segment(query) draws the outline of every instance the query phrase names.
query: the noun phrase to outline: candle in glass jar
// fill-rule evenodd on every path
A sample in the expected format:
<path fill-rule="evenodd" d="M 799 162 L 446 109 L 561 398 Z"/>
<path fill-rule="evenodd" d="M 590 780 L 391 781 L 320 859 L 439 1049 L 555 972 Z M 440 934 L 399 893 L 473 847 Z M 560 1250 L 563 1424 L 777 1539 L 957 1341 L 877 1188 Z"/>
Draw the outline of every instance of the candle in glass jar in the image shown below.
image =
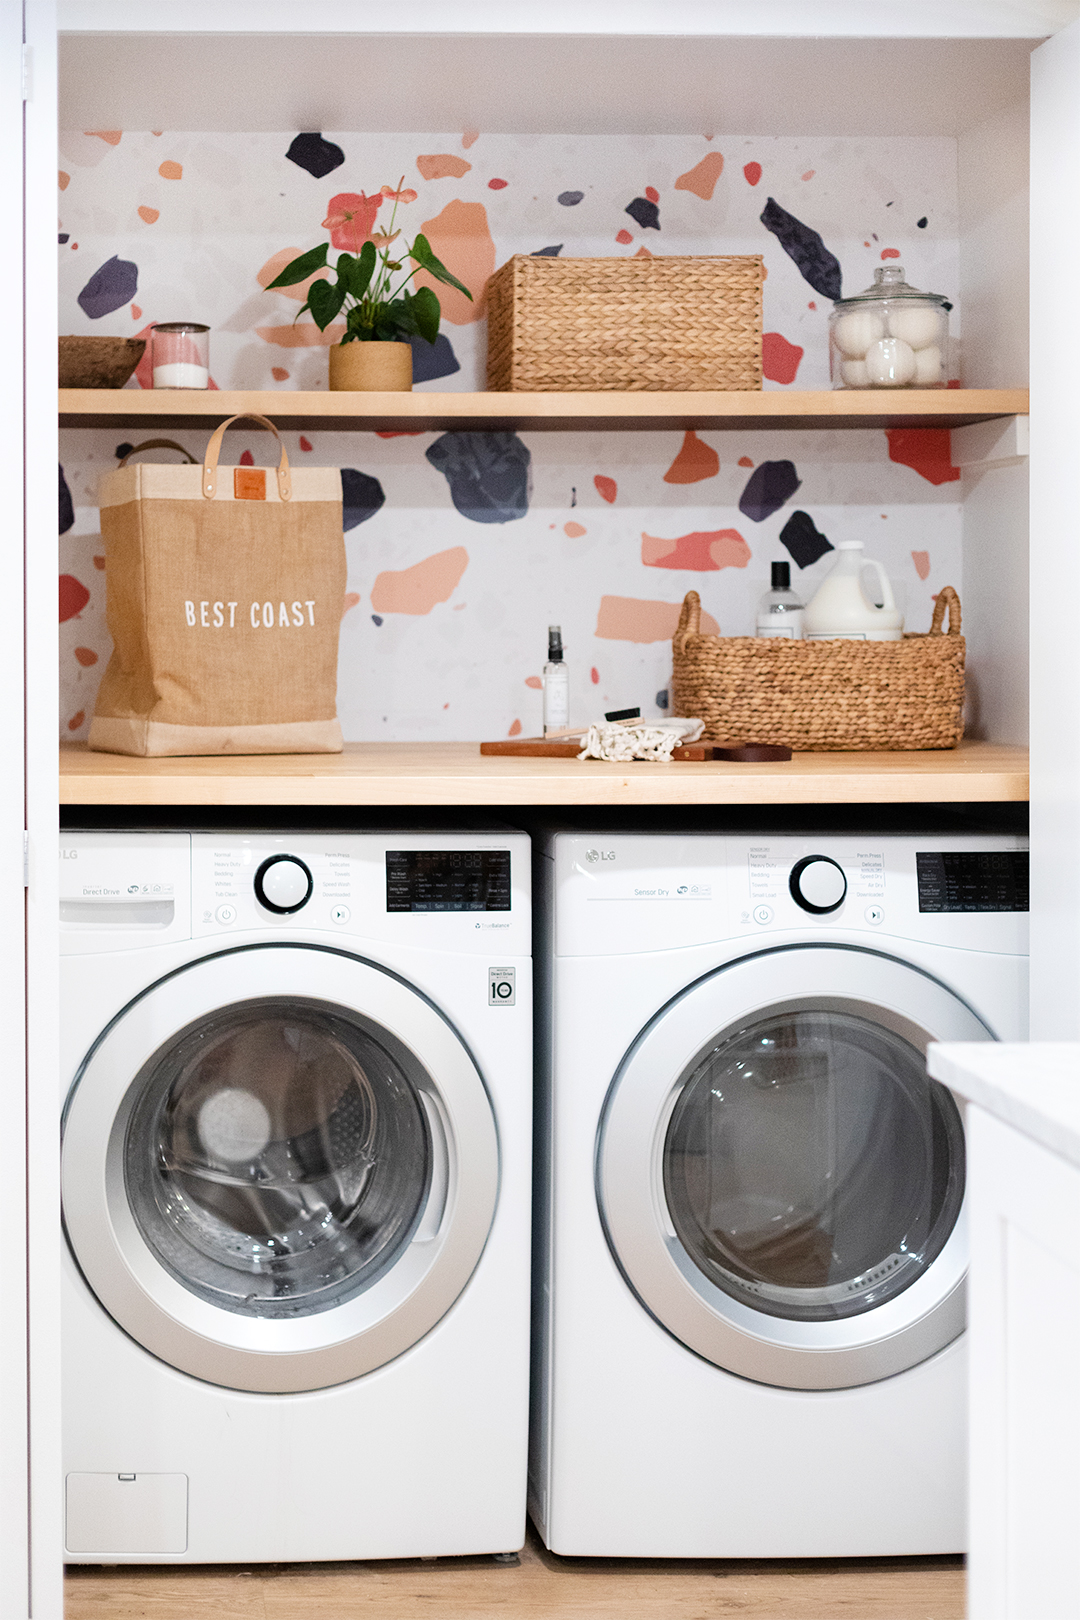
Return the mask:
<path fill-rule="evenodd" d="M 174 361 L 153 367 L 153 388 L 168 388 L 207 389 L 209 382 L 208 368 L 190 362 Z"/>
<path fill-rule="evenodd" d="M 208 327 L 197 322 L 156 323 L 151 333 L 152 355 L 152 375 L 154 388 L 175 389 L 207 389 L 209 385 L 208 346 Z"/>

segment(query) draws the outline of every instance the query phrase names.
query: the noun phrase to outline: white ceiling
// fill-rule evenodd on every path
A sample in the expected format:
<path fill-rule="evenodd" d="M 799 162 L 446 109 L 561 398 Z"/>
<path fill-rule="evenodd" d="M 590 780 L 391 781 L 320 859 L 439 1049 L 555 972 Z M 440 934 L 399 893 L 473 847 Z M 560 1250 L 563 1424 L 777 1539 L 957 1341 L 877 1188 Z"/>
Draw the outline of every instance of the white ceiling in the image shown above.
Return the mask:
<path fill-rule="evenodd" d="M 701 37 L 524 34 L 220 33 L 215 35 L 84 31 L 63 35 L 60 50 L 60 122 L 62 127 L 228 131 L 387 131 L 447 133 L 473 127 L 491 132 L 830 135 L 956 135 L 1027 97 L 1031 39 L 942 39 Z M 128 0 L 65 0 L 66 15 L 80 14 L 88 3 L 102 13 L 123 9 Z M 275 7 L 267 0 L 257 8 L 261 22 Z M 234 0 L 220 0 L 219 13 L 235 10 Z M 911 6 L 877 7 L 891 16 Z M 764 3 L 741 6 L 756 17 Z M 866 0 L 846 0 L 847 8 L 862 8 Z"/>
<path fill-rule="evenodd" d="M 533 0 L 528 6 L 509 0 L 410 0 L 393 18 L 394 30 L 402 33 L 668 35 L 968 37 L 1045 37 L 1080 16 L 1080 0 L 893 0 L 884 4 L 879 0 Z M 386 29 L 386 8 L 367 0 L 259 0 L 99 0 L 58 0 L 59 27 L 67 31 L 214 32 L 377 33 Z"/>

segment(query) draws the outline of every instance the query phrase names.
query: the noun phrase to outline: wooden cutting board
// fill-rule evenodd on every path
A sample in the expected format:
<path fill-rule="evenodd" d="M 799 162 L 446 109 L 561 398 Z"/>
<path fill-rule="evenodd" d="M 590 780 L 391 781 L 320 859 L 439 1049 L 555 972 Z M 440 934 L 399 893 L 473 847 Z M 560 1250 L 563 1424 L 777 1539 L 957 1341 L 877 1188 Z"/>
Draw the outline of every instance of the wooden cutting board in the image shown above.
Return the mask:
<path fill-rule="evenodd" d="M 724 745 L 699 742 L 675 747 L 672 756 L 674 762 L 723 760 L 741 762 L 777 762 L 791 759 L 791 749 L 761 744 Z M 583 742 L 574 739 L 511 738 L 480 743 L 480 755 L 547 758 L 578 758 Z"/>

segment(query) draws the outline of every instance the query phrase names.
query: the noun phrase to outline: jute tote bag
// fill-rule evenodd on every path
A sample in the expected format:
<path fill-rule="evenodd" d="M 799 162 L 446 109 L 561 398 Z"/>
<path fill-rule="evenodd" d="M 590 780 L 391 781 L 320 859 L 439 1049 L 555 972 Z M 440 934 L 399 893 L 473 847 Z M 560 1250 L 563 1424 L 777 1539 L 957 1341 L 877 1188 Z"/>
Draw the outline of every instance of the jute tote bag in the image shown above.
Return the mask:
<path fill-rule="evenodd" d="M 222 441 L 235 416 L 215 430 L 203 463 L 126 465 L 104 476 L 99 489 L 107 574 L 107 622 L 115 647 L 102 681 L 88 738 L 91 749 L 135 755 L 238 754 L 341 751 L 343 744 L 336 709 L 338 636 L 346 579 L 340 470 L 332 468 L 290 469 L 283 444 L 277 471 L 245 466 L 217 468 Z M 271 421 L 252 414 L 251 418 L 279 438 Z"/>

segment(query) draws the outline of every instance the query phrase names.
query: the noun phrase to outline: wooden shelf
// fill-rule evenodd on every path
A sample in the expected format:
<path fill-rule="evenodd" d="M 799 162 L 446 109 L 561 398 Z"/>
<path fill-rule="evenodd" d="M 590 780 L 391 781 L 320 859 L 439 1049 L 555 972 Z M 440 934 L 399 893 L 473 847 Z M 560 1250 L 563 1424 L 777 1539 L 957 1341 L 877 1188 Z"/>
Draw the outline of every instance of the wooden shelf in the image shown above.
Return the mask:
<path fill-rule="evenodd" d="M 953 751 L 802 754 L 785 763 L 746 765 L 727 762 L 617 765 L 591 761 L 480 757 L 478 743 L 348 744 L 343 754 L 146 759 L 90 752 L 84 745 L 63 745 L 60 758 L 61 805 L 274 805 L 321 806 L 380 805 L 564 806 L 881 803 L 1026 801 L 1028 794 L 1027 749 L 970 741 Z"/>
<path fill-rule="evenodd" d="M 208 428 L 247 410 L 269 416 L 283 430 L 331 429 L 357 431 L 530 430 L 647 430 L 860 429 L 911 426 L 954 427 L 1028 413 L 1027 389 L 940 390 L 690 393 L 371 393 L 280 390 L 258 391 L 159 391 L 124 388 L 120 390 L 59 390 L 61 427 Z"/>

